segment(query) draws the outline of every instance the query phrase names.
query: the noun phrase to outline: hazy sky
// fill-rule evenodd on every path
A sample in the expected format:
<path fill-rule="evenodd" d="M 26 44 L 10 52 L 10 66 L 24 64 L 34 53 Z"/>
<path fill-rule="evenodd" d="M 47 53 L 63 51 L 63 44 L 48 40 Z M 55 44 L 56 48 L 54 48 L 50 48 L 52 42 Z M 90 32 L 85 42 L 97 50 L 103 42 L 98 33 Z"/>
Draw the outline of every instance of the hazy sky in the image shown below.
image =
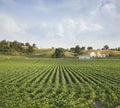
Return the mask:
<path fill-rule="evenodd" d="M 22 42 L 25 42 L 36 43 L 38 47 L 43 48 L 49 48 L 53 46 L 56 47 L 62 47 L 69 48 L 74 46 L 78 44 L 81 46 L 93 46 L 93 48 L 100 48 L 104 46 L 106 44 L 113 48 L 118 47 L 120 47 L 120 0 L 0 0 L 0 40 L 4 40 L 4 39 L 12 41 L 15 40 Z"/>

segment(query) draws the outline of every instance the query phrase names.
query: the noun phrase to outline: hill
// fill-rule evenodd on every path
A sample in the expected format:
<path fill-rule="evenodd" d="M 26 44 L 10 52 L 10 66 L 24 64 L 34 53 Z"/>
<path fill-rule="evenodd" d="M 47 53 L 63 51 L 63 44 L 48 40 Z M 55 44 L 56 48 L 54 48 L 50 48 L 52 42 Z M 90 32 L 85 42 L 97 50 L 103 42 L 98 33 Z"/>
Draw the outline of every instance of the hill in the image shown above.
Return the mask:
<path fill-rule="evenodd" d="M 48 48 L 44 49 L 35 49 L 33 54 L 29 56 L 36 57 L 46 57 L 44 58 L 48 57 L 47 58 L 51 57 L 52 53 L 53 55 L 55 51 L 56 50 L 51 48 Z M 120 51 L 110 50 L 82 50 L 80 55 L 85 55 L 83 56 L 88 55 L 92 52 L 95 52 L 97 54 L 99 52 L 102 54 L 109 54 L 111 56 L 120 56 Z M 68 50 L 65 50 L 64 53 L 65 57 L 63 58 L 74 58 L 76 54 L 75 53 Z"/>
<path fill-rule="evenodd" d="M 55 51 L 55 49 L 51 48 L 47 48 L 45 49 L 35 49 L 33 54 L 31 55 L 34 57 L 51 57 L 52 53 L 53 55 Z M 74 57 L 74 53 L 67 50 L 65 50 L 64 54 L 66 58 L 69 58 Z"/>

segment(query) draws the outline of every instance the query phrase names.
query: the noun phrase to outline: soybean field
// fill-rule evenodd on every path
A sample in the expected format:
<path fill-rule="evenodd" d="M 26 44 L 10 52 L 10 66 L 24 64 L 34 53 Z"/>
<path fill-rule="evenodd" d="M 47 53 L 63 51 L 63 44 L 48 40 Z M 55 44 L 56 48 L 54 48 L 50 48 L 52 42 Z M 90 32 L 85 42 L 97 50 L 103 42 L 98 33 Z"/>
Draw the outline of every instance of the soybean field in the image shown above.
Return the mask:
<path fill-rule="evenodd" d="M 118 59 L 97 59 L 88 60 L 66 59 L 62 59 L 42 58 L 38 58 L 16 57 L 7 57 L 9 58 L 0 59 L 0 108 L 120 108 L 120 60 Z"/>

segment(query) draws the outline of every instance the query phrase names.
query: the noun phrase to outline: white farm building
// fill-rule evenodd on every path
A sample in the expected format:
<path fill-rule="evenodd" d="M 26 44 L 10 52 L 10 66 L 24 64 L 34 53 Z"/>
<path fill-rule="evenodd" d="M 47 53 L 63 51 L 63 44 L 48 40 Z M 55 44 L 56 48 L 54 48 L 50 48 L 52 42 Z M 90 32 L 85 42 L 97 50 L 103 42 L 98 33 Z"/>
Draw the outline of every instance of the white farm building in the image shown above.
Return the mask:
<path fill-rule="evenodd" d="M 95 52 L 91 52 L 90 55 L 91 58 L 95 58 L 96 56 Z"/>
<path fill-rule="evenodd" d="M 99 50 L 97 53 L 93 52 L 91 52 L 87 55 L 80 55 L 79 54 L 78 59 L 85 59 L 98 58 L 104 58 L 109 57 L 109 54 L 101 54 Z"/>

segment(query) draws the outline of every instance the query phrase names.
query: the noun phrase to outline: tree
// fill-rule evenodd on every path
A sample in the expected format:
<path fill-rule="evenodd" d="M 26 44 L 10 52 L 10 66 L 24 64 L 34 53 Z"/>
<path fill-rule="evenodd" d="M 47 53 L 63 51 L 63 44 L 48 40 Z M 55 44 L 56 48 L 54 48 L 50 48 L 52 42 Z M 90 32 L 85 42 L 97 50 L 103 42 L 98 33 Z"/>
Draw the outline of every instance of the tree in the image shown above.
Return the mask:
<path fill-rule="evenodd" d="M 80 48 L 78 44 L 75 48 L 75 53 L 80 54 Z"/>
<path fill-rule="evenodd" d="M 89 50 L 92 50 L 94 48 L 90 46 L 86 48 Z"/>
<path fill-rule="evenodd" d="M 30 46 L 30 45 L 27 41 L 25 44 L 26 46 Z"/>
<path fill-rule="evenodd" d="M 50 48 L 53 49 L 54 49 L 54 47 Z"/>
<path fill-rule="evenodd" d="M 7 52 L 9 49 L 9 45 L 8 44 L 9 42 L 5 40 L 2 40 L 0 43 L 0 52 L 4 54 L 7 54 Z"/>
<path fill-rule="evenodd" d="M 71 52 L 75 52 L 75 48 L 73 47 L 71 48 L 70 49 Z"/>
<path fill-rule="evenodd" d="M 117 50 L 120 51 L 120 47 L 118 47 Z"/>
<path fill-rule="evenodd" d="M 36 44 L 35 43 L 31 46 L 34 48 L 36 48 Z"/>
<path fill-rule="evenodd" d="M 56 48 L 55 52 L 52 56 L 56 58 L 59 58 L 64 57 L 64 49 L 62 48 Z"/>
<path fill-rule="evenodd" d="M 81 50 L 85 50 L 85 49 L 84 45 L 82 48 L 81 46 Z"/>
<path fill-rule="evenodd" d="M 29 54 L 32 54 L 33 52 L 33 47 L 32 46 L 28 46 L 27 50 L 25 51 Z"/>
<path fill-rule="evenodd" d="M 105 50 L 108 50 L 109 48 L 108 44 L 107 46 L 106 44 L 104 47 Z"/>

